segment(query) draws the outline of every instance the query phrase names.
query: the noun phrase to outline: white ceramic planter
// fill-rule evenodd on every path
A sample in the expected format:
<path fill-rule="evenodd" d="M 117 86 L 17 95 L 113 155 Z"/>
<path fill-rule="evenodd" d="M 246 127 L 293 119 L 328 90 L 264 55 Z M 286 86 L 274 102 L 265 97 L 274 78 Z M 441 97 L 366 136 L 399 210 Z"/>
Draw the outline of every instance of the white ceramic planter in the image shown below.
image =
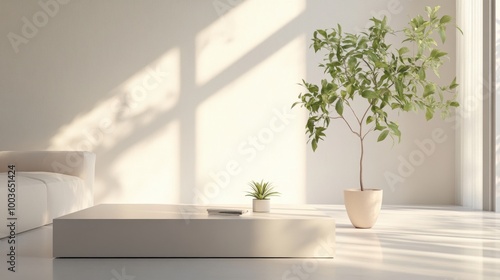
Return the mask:
<path fill-rule="evenodd" d="M 257 199 L 253 199 L 253 212 L 270 212 L 270 200 L 268 199 L 261 200 Z"/>
<path fill-rule="evenodd" d="M 359 189 L 346 189 L 344 192 L 344 201 L 347 213 L 350 220 L 353 225 L 357 228 L 371 228 L 376 222 L 379 215 L 382 203 L 383 195 L 383 190 L 379 189 L 365 189 L 362 191 Z"/>

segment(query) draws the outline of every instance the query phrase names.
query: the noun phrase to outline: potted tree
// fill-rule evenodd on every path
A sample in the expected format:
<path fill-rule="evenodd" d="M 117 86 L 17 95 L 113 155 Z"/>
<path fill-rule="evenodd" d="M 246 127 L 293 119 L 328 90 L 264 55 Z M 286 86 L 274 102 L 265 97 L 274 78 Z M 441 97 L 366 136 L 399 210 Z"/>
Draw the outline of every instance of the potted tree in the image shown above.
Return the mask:
<path fill-rule="evenodd" d="M 437 111 L 441 112 L 442 118 L 448 116 L 451 107 L 458 107 L 454 90 L 458 85 L 455 78 L 450 84 L 442 85 L 426 77 L 432 71 L 439 79 L 439 69 L 448 54 L 438 48 L 438 41 L 444 43 L 446 38 L 445 31 L 452 18 L 447 15 L 439 17 L 437 13 L 440 7 L 426 7 L 427 18 L 419 15 L 410 20 L 407 27 L 399 31 L 394 31 L 388 26 L 386 18 L 381 19 L 371 18 L 372 25 L 368 30 L 358 34 L 344 33 L 340 25 L 332 29 L 319 29 L 314 32 L 311 46 L 315 52 L 323 52 L 324 62 L 318 66 L 323 69 L 327 77 L 318 85 L 302 80 L 301 84 L 306 90 L 298 96 L 299 100 L 292 107 L 300 105 L 308 110 L 309 114 L 306 126 L 306 131 L 313 150 L 316 151 L 319 142 L 326 136 L 325 132 L 331 121 L 342 121 L 359 141 L 360 146 L 359 169 L 359 189 L 349 189 L 344 191 L 344 201 L 348 215 L 353 225 L 360 228 L 369 228 L 374 225 L 381 207 L 383 190 L 366 188 L 363 179 L 364 142 L 368 134 L 378 132 L 377 142 L 390 138 L 400 140 L 401 133 L 397 124 L 387 112 L 392 110 L 405 112 L 423 110 L 427 120 L 431 120 Z M 387 35 L 396 35 L 402 38 L 400 47 L 394 47 L 386 42 Z M 437 33 L 440 40 L 434 38 Z"/>
<path fill-rule="evenodd" d="M 249 183 L 250 188 L 251 186 L 251 191 L 248 191 L 246 196 L 254 197 L 253 202 L 253 212 L 270 212 L 270 196 L 277 196 L 281 193 L 274 191 L 274 188 L 270 182 L 264 182 L 262 179 L 261 182 L 253 181 Z"/>

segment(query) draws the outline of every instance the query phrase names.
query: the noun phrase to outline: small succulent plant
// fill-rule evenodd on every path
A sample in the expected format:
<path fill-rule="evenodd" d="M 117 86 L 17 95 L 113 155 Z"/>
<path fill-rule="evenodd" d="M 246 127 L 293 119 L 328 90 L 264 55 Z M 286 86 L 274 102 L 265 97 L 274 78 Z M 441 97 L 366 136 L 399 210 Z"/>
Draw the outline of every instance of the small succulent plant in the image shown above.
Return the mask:
<path fill-rule="evenodd" d="M 259 182 L 253 181 L 249 183 L 250 188 L 251 186 L 251 191 L 247 191 L 247 195 L 246 196 L 254 197 L 256 199 L 260 200 L 264 200 L 269 199 L 270 196 L 278 196 L 281 194 L 278 192 L 274 191 L 273 192 L 274 188 L 270 182 L 265 182 L 262 180 Z"/>

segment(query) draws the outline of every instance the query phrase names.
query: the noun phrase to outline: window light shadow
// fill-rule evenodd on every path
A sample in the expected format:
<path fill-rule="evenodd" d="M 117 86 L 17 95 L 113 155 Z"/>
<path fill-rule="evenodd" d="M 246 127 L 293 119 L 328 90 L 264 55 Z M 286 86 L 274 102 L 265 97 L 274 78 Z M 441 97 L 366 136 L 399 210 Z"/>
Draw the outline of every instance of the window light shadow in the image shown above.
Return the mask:
<path fill-rule="evenodd" d="M 283 110 L 292 104 L 297 80 L 307 74 L 299 68 L 305 65 L 304 51 L 306 43 L 304 39 L 306 15 L 305 1 L 300 0 L 285 9 L 278 9 L 283 3 L 251 2 L 242 1 L 222 16 L 209 15 L 184 3 L 182 9 L 190 10 L 191 16 L 204 14 L 203 20 L 183 26 L 180 33 L 173 33 L 169 43 L 170 47 L 155 60 L 125 80 L 89 111 L 80 113 L 74 120 L 63 126 L 52 138 L 48 149 L 78 149 L 95 151 L 98 156 L 95 189 L 95 203 L 193 203 L 194 188 L 210 183 L 210 173 L 235 155 L 240 156 L 237 151 L 238 146 L 249 137 L 257 136 L 265 137 L 271 118 L 281 118 L 288 113 Z M 299 200 L 304 197 L 305 177 L 305 152 L 300 148 L 304 145 L 302 139 L 294 134 L 302 124 L 298 122 L 285 129 L 282 135 L 275 134 L 276 141 L 268 146 L 266 151 L 259 154 L 260 159 L 245 165 L 245 170 L 259 171 L 258 164 L 270 155 L 269 149 L 275 149 L 282 143 L 290 143 L 291 133 L 298 139 L 296 145 L 277 153 L 274 164 L 289 162 L 290 150 L 296 151 L 292 155 L 296 164 L 289 167 L 297 176 L 294 182 L 290 176 L 279 178 L 285 182 L 284 187 L 291 188 L 300 195 L 292 199 Z M 219 127 L 218 118 L 230 119 L 238 115 L 238 111 L 247 112 L 246 121 L 255 127 L 255 132 L 238 131 L 242 137 L 233 139 L 233 152 L 219 157 L 211 164 L 206 151 L 219 150 L 224 146 L 211 140 L 232 135 L 230 130 Z M 288 61 L 297 68 L 277 84 L 280 75 L 272 77 L 280 68 L 266 69 Z M 275 14 L 252 30 L 253 15 L 259 12 Z M 255 102 L 235 103 L 225 97 L 231 95 L 238 96 Z M 241 195 L 234 189 L 218 198 L 222 200 Z M 245 109 L 232 112 L 225 111 L 230 103 Z M 237 177 L 242 181 L 254 174 L 244 172 Z M 264 110 L 270 113 L 264 119 L 257 120 Z M 296 56 L 296 60 L 286 59 L 281 53 Z M 226 30 L 222 23 L 229 22 L 235 23 Z M 205 25 L 198 24 L 209 18 L 213 21 Z M 265 81 L 259 72 L 266 74 Z M 284 88 L 277 85 L 288 84 Z"/>

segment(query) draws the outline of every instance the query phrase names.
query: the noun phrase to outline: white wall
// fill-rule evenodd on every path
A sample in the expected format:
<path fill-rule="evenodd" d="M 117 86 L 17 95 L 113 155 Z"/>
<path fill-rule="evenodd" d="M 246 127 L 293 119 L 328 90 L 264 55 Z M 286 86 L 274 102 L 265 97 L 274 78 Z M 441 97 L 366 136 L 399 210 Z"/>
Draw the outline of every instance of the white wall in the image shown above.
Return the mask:
<path fill-rule="evenodd" d="M 282 203 L 342 203 L 342 189 L 357 186 L 357 159 L 359 151 L 354 137 L 340 123 L 332 125 L 327 138 L 314 154 L 306 143 L 304 132 L 306 113 L 300 109 L 289 110 L 301 90 L 297 84 L 303 78 L 318 82 L 323 75 L 316 65 L 322 60 L 308 48 L 312 32 L 318 28 L 326 28 L 341 23 L 346 31 L 357 31 L 366 26 L 370 16 L 387 15 L 394 26 L 400 27 L 411 17 L 424 11 L 424 5 L 441 4 L 443 13 L 455 15 L 455 1 L 405 1 L 401 0 L 353 1 L 258 0 L 176 1 L 69 1 L 41 0 L 40 3 L 52 3 L 45 9 L 35 1 L 0 1 L 0 78 L 0 150 L 65 149 L 86 149 L 94 151 L 98 157 L 95 196 L 96 203 L 126 202 L 185 203 L 245 203 L 244 191 L 249 180 L 272 180 L 283 195 L 275 200 Z M 367 145 L 365 185 L 385 189 L 385 204 L 452 204 L 454 200 L 454 123 L 435 120 L 426 123 L 423 113 L 398 116 L 403 136 L 401 143 L 393 146 L 390 141 L 377 144 L 373 134 Z M 449 29 L 446 47 L 451 59 L 444 67 L 442 79 L 449 83 L 455 74 L 455 32 Z M 436 146 L 428 155 L 418 150 L 418 141 Z M 387 182 L 386 177 L 389 173 L 399 178 L 400 182 Z M 404 161 L 414 162 L 409 170 L 400 166 Z M 430 143 L 433 133 L 439 141 Z"/>

